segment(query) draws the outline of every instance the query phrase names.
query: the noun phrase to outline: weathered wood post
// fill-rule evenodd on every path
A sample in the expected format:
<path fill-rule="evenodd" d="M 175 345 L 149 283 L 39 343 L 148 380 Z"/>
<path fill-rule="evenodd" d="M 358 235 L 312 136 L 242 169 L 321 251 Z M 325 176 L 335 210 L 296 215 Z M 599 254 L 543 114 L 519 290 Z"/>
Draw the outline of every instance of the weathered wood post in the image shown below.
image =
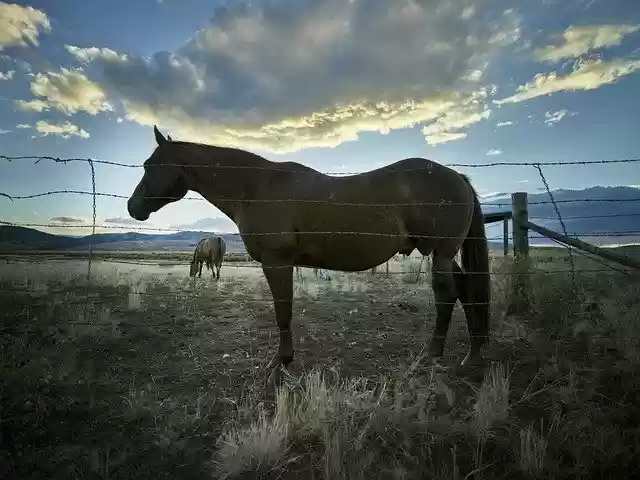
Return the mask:
<path fill-rule="evenodd" d="M 389 277 L 389 262 L 387 259 L 386 266 L 386 271 L 385 273 L 386 277 Z"/>
<path fill-rule="evenodd" d="M 504 256 L 508 255 L 509 248 L 509 244 L 508 240 L 509 232 L 508 219 L 506 216 L 503 220 L 503 252 Z"/>
<path fill-rule="evenodd" d="M 529 301 L 528 290 L 529 284 L 528 279 L 529 267 L 529 251 L 528 230 L 526 226 L 528 219 L 528 204 L 526 192 L 517 192 L 512 194 L 512 223 L 514 254 L 514 267 L 512 273 L 513 277 L 512 288 L 512 300 L 507 312 L 510 313 L 527 311 L 529 306 Z"/>

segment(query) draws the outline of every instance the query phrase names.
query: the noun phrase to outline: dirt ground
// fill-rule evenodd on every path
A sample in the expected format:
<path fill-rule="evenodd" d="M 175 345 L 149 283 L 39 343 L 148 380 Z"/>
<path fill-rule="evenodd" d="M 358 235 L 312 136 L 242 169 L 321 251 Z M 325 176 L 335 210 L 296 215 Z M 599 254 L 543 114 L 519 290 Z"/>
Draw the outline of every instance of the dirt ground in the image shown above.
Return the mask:
<path fill-rule="evenodd" d="M 260 268 L 224 265 L 221 280 L 213 280 L 208 270 L 200 280 L 188 278 L 188 265 L 132 265 L 94 261 L 89 284 L 86 260 L 52 260 L 25 263 L 15 256 L 0 272 L 0 314 L 2 318 L 0 348 L 0 478 L 183 479 L 216 478 L 211 466 L 218 440 L 247 397 L 262 395 L 264 367 L 278 346 L 272 301 Z M 493 338 L 486 348 L 486 359 L 504 364 L 510 372 L 510 431 L 534 423 L 545 436 L 559 414 L 572 421 L 548 464 L 549 478 L 598 478 L 603 471 L 620 478 L 639 467 L 640 417 L 635 393 L 640 392 L 639 375 L 631 375 L 633 344 L 624 344 L 625 334 L 596 329 L 582 309 L 569 326 L 555 319 L 558 297 L 543 297 L 536 318 L 505 317 L 507 278 L 496 275 L 494 279 Z M 293 329 L 296 353 L 291 373 L 298 376 L 317 366 L 331 379 L 362 375 L 374 379 L 397 376 L 407 371 L 431 336 L 435 312 L 428 276 L 416 274 L 416 259 L 392 262 L 391 275 L 331 272 L 331 281 L 316 280 L 308 269 L 296 280 Z M 486 369 L 463 369 L 457 366 L 468 349 L 468 335 L 460 306 L 456 307 L 443 359 L 437 364 L 456 400 L 439 406 L 442 415 L 459 415 L 472 409 Z M 511 467 L 497 468 L 507 452 L 517 451 L 505 441 L 487 449 L 488 478 L 519 478 Z M 462 462 L 460 479 L 474 468 Z M 568 410 L 578 405 L 585 409 L 580 416 Z M 429 375 L 429 365 L 424 364 L 417 375 Z M 605 423 L 607 435 L 592 433 Z M 490 471 L 502 471 L 502 476 L 489 476 Z M 587 322 L 577 334 L 575 324 Z"/>

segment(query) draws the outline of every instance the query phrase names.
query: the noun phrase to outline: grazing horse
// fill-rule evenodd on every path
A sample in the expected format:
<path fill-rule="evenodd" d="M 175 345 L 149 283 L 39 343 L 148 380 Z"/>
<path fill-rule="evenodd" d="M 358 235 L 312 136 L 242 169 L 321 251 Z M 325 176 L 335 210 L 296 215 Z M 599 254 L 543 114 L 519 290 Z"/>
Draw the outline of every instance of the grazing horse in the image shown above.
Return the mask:
<path fill-rule="evenodd" d="M 436 306 L 436 321 L 428 352 L 433 356 L 442 356 L 455 302 L 459 299 L 463 306 L 470 336 L 470 348 L 461 365 L 477 365 L 483 362 L 481 349 L 488 336 L 490 288 L 489 255 L 483 215 L 477 194 L 466 176 L 438 163 L 423 158 L 407 158 L 369 172 L 348 176 L 332 177 L 295 162 L 272 162 L 260 156 L 240 149 L 168 140 L 153 126 L 157 147 L 144 163 L 144 174 L 128 201 L 128 212 L 133 219 L 143 221 L 167 204 L 180 200 L 191 190 L 198 193 L 232 219 L 237 226 L 248 253 L 255 261 L 260 262 L 274 300 L 275 315 L 280 334 L 279 348 L 268 367 L 277 384 L 280 380 L 280 366 L 287 367 L 293 359 L 294 351 L 291 328 L 294 266 L 346 271 L 365 271 L 383 263 L 398 253 L 409 255 L 415 248 L 424 256 L 432 255 L 432 285 Z M 461 249 L 462 269 L 454 258 Z"/>
<path fill-rule="evenodd" d="M 203 262 L 211 270 L 214 278 L 220 278 L 220 270 L 223 259 L 226 253 L 226 241 L 220 236 L 213 236 L 200 240 L 196 246 L 190 266 L 190 276 L 195 276 L 197 272 L 201 278 Z M 216 266 L 216 271 L 212 268 Z"/>

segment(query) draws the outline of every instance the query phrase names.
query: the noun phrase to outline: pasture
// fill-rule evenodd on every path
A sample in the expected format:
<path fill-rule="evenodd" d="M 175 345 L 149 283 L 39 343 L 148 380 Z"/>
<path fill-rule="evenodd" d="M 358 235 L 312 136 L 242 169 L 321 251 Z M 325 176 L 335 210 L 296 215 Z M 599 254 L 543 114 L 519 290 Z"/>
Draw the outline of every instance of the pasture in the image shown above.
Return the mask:
<path fill-rule="evenodd" d="M 456 367 L 468 348 L 468 335 L 460 306 L 456 307 L 443 358 L 437 362 L 422 355 L 436 318 L 429 274 L 418 274 L 419 259 L 398 257 L 390 263 L 391 276 L 384 276 L 384 264 L 376 274 L 332 272 L 330 281 L 317 280 L 309 269 L 295 280 L 293 329 L 296 355 L 284 389 L 273 402 L 264 398 L 264 368 L 277 346 L 278 339 L 270 293 L 262 271 L 238 255 L 226 257 L 219 281 L 204 271 L 202 279 L 189 278 L 189 252 L 155 255 L 144 252 L 95 252 L 90 280 L 87 284 L 87 261 L 79 254 L 8 255 L 0 273 L 0 310 L 2 318 L 0 341 L 0 478 L 109 479 L 161 479 L 264 478 L 299 479 L 628 478 L 640 469 L 640 280 L 576 256 L 575 290 L 568 273 L 532 273 L 536 271 L 567 271 L 566 249 L 532 249 L 529 282 L 531 312 L 506 316 L 514 264 L 499 253 L 492 253 L 493 284 L 491 339 L 486 348 L 484 370 Z"/>

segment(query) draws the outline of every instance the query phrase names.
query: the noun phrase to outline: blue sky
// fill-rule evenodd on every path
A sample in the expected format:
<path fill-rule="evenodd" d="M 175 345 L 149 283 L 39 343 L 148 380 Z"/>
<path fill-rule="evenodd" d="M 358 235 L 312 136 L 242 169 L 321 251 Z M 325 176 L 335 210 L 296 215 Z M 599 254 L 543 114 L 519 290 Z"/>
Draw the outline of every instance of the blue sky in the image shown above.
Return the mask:
<path fill-rule="evenodd" d="M 295 160 L 326 172 L 360 172 L 412 156 L 426 157 L 442 163 L 531 162 L 639 158 L 638 107 L 640 100 L 640 3 L 636 0 L 459 0 L 266 0 L 261 2 L 151 0 L 92 2 L 46 0 L 0 4 L 0 154 L 90 158 L 141 165 L 154 149 L 153 124 L 175 139 L 236 145 L 277 161 Z M 88 164 L 0 160 L 0 193 L 23 195 L 64 189 L 91 190 L 91 178 Z M 98 198 L 97 223 L 125 227 L 181 227 L 233 231 L 234 225 L 208 202 L 184 200 L 166 207 L 142 224 L 128 218 L 125 199 Z M 91 220 L 91 198 L 77 195 L 57 195 L 12 202 L 0 196 L 0 220 L 28 223 L 54 223 L 78 226 Z M 640 185 L 640 169 L 630 164 L 546 168 L 551 188 L 580 189 L 596 185 Z M 543 184 L 532 167 L 466 168 L 480 194 L 538 190 Z M 142 170 L 96 165 L 96 190 L 128 196 L 138 182 Z M 48 230 L 78 234 L 82 228 Z"/>

